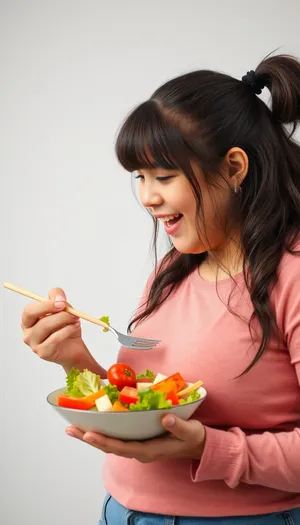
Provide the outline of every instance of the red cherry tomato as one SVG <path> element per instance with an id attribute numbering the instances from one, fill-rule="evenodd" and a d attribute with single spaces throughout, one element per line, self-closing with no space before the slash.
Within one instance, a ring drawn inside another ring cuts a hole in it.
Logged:
<path id="1" fill-rule="evenodd" d="M 116 363 L 110 367 L 107 373 L 107 378 L 110 384 L 115 385 L 118 390 L 122 390 L 125 386 L 132 387 L 136 387 L 136 375 L 134 370 L 128 365 L 121 363 Z"/>

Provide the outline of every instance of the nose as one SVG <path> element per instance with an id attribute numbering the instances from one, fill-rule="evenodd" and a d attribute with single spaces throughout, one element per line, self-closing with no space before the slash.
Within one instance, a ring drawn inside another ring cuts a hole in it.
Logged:
<path id="1" fill-rule="evenodd" d="M 158 190 L 157 185 L 152 181 L 150 182 L 142 181 L 139 187 L 139 192 L 140 200 L 142 204 L 145 208 L 154 208 L 162 204 L 163 200 L 162 196 Z"/>

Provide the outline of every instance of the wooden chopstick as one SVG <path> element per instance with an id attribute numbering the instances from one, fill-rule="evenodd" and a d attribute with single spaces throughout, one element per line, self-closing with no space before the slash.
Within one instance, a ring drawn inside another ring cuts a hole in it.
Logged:
<path id="1" fill-rule="evenodd" d="M 180 397 L 184 396 L 185 395 L 189 394 L 193 391 L 196 390 L 203 385 L 203 381 L 199 380 L 197 382 L 184 389 L 177 393 L 177 396 Z"/>
<path id="2" fill-rule="evenodd" d="M 5 282 L 4 287 L 10 290 L 40 302 L 51 300 L 45 297 L 40 296 L 34 293 L 29 291 L 7 282 Z M 106 323 L 94 317 L 68 306 L 64 310 L 71 314 L 78 316 L 78 317 L 105 328 L 110 327 Z"/>

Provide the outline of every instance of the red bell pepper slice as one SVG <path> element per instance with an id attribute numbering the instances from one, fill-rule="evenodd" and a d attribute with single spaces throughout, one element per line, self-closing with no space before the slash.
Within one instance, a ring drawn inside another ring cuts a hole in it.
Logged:
<path id="1" fill-rule="evenodd" d="M 78 398 L 72 397 L 66 394 L 59 394 L 58 397 L 57 404 L 62 407 L 67 408 L 82 410 L 88 410 L 95 405 L 95 400 L 103 396 L 105 393 L 104 389 L 100 389 L 99 391 L 84 397 Z"/>
<path id="2" fill-rule="evenodd" d="M 173 406 L 179 405 L 179 401 L 176 393 L 172 390 L 166 393 L 166 399 L 167 401 L 171 401 Z"/>

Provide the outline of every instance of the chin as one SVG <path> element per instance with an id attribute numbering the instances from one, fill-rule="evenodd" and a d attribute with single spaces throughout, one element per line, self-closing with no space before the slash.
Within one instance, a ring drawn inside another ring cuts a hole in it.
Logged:
<path id="1" fill-rule="evenodd" d="M 200 254 L 206 252 L 206 251 L 205 247 L 198 242 L 192 243 L 177 242 L 173 240 L 173 244 L 177 251 L 183 254 Z"/>

